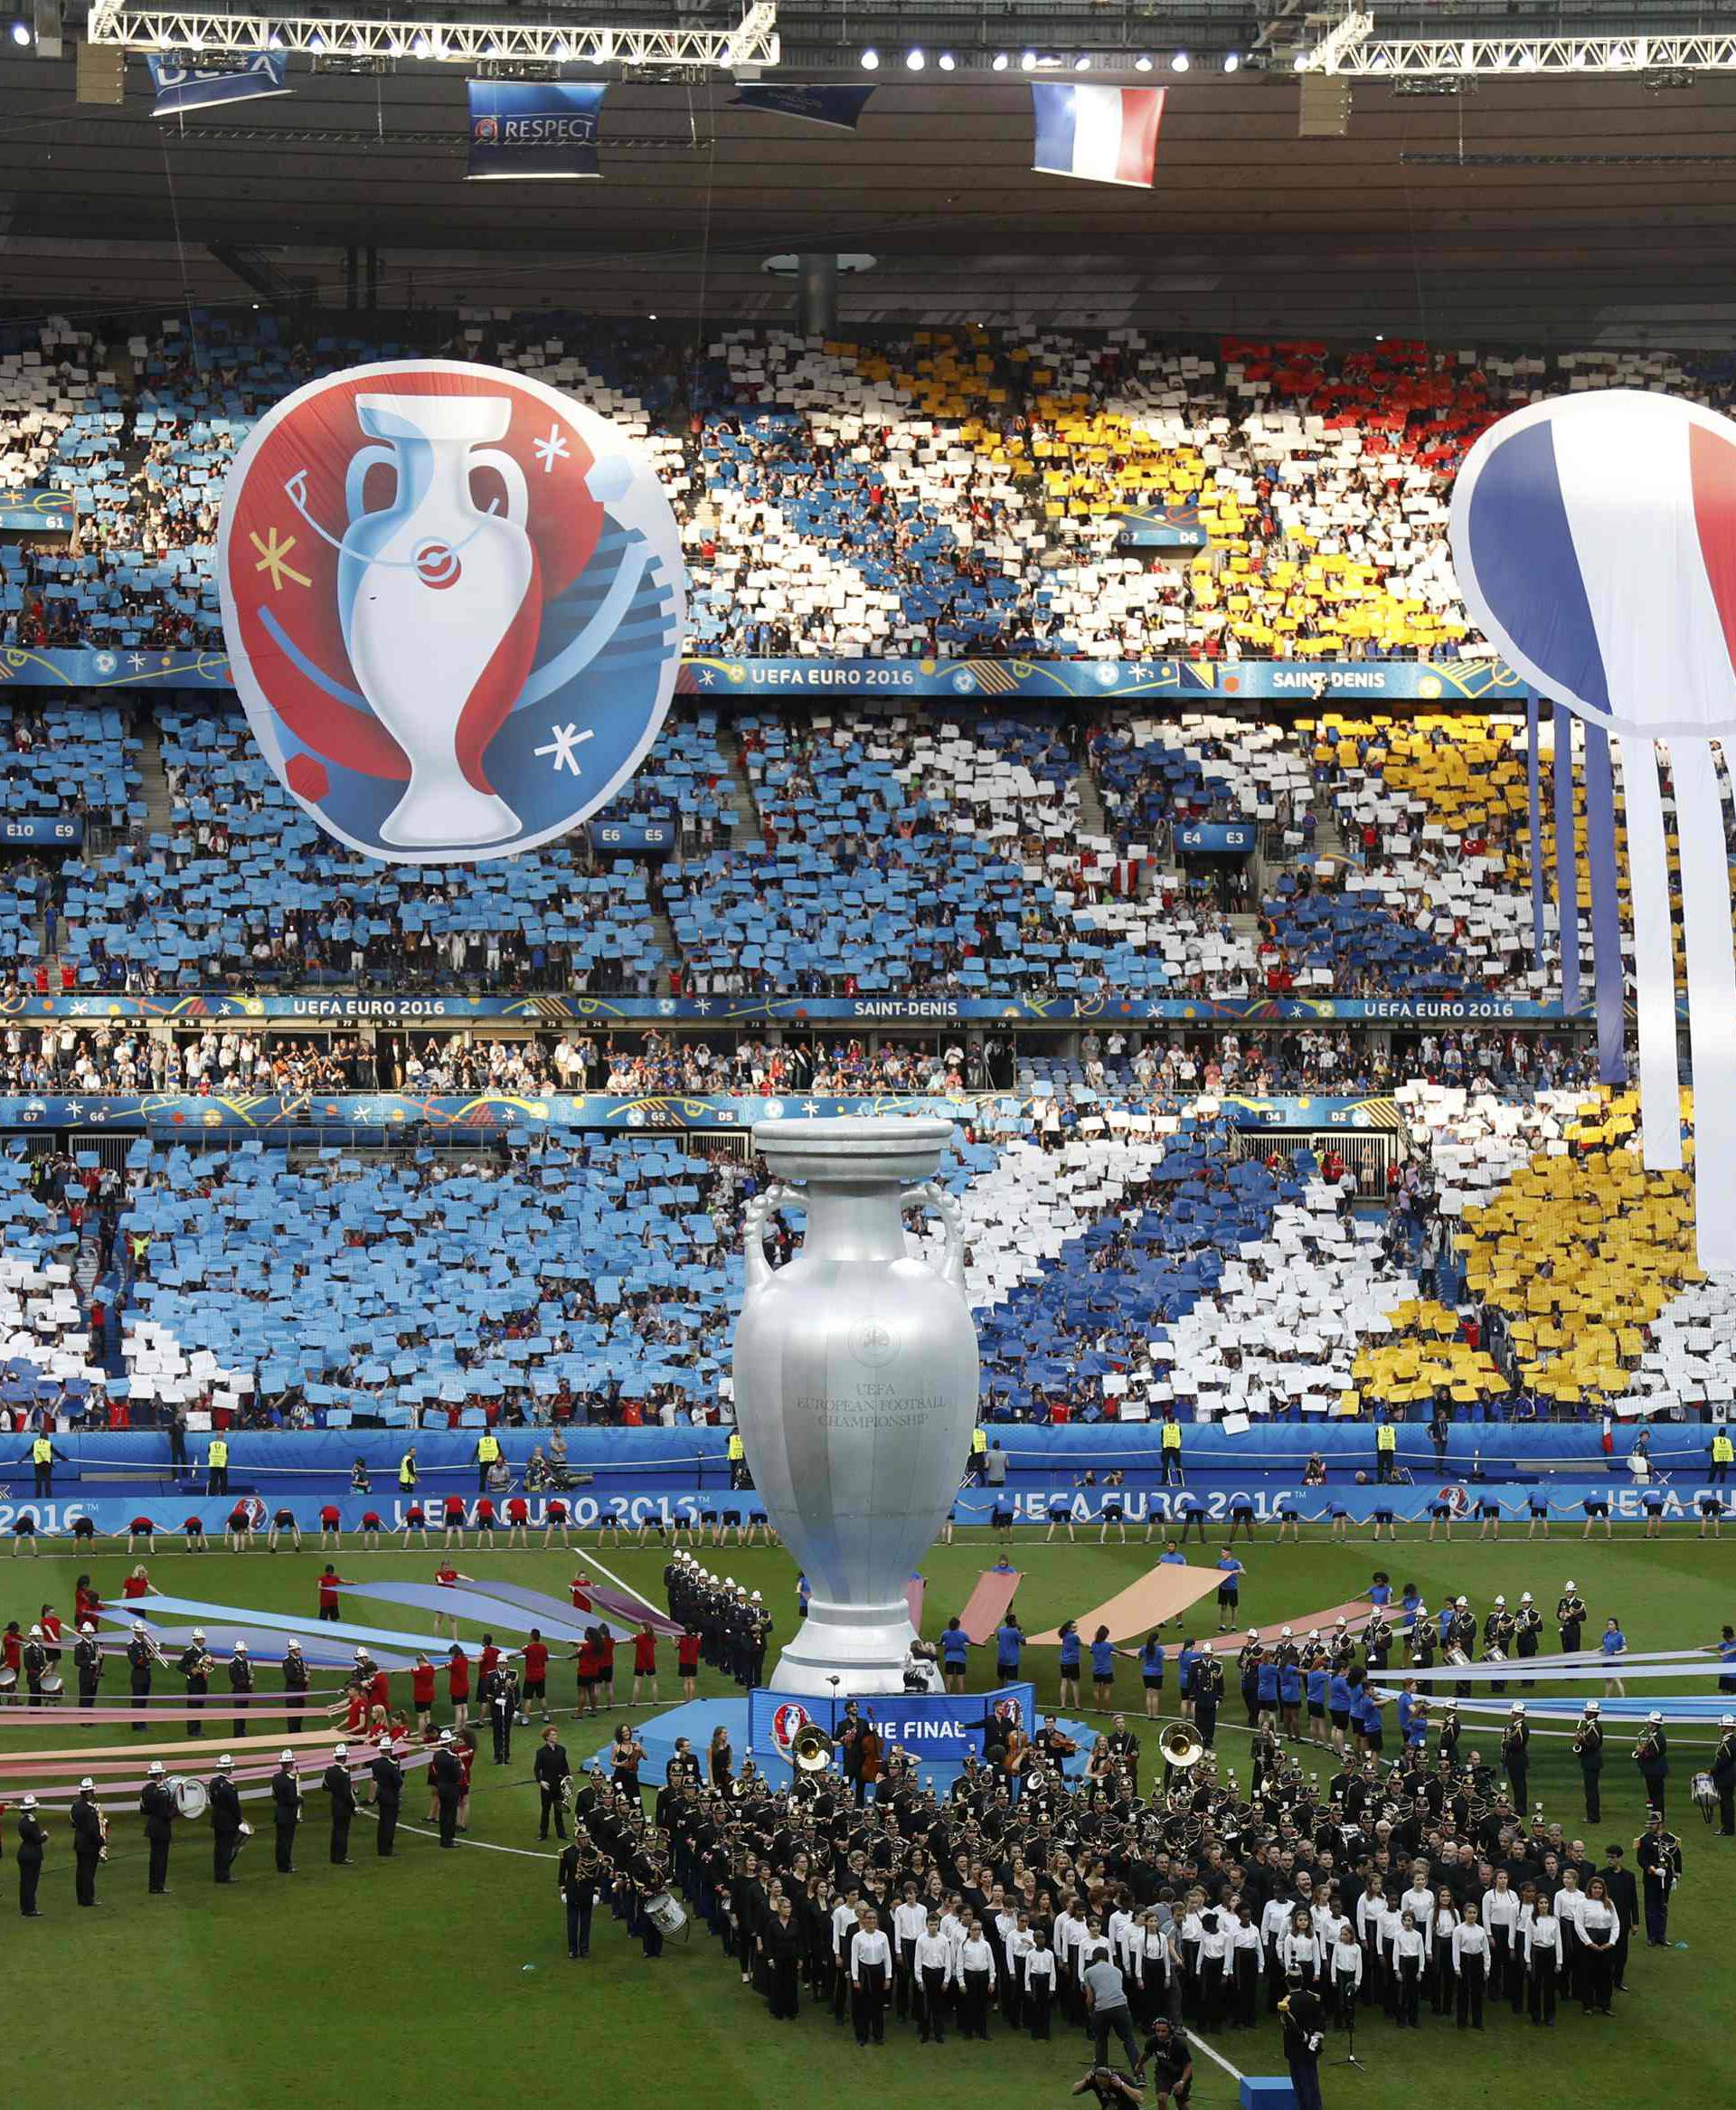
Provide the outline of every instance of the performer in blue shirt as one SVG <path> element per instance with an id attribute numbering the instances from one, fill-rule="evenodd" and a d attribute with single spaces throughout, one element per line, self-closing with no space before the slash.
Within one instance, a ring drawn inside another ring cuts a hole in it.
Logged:
<path id="1" fill-rule="evenodd" d="M 1016 1678 L 1019 1672 L 1021 1653 L 1026 1641 L 1018 1623 L 1016 1613 L 1009 1610 L 1003 1623 L 995 1632 L 997 1678 L 1004 1681 L 1009 1678 Z"/>
<path id="2" fill-rule="evenodd" d="M 1115 1651 L 1107 1625 L 1099 1625 L 1090 1645 L 1095 1706 L 1100 1710 L 1108 1708 L 1111 1703 Z"/>
<path id="3" fill-rule="evenodd" d="M 969 1650 L 972 1645 L 958 1617 L 953 1616 L 940 1637 L 941 1665 L 947 1691 L 964 1692 Z"/>
<path id="4" fill-rule="evenodd" d="M 1386 1607 L 1392 1602 L 1392 1587 L 1389 1575 L 1385 1570 L 1375 1571 L 1371 1586 L 1367 1594 L 1372 1604 L 1378 1607 Z"/>
<path id="5" fill-rule="evenodd" d="M 1069 1620 L 1059 1630 L 1059 1699 L 1063 1707 L 1079 1705 L 1078 1681 L 1080 1669 L 1081 1643 L 1075 1622 Z"/>
<path id="6" fill-rule="evenodd" d="M 1243 1564 L 1234 1556 L 1226 1543 L 1216 1564 L 1222 1576 L 1218 1590 L 1219 1633 L 1226 1632 L 1238 1624 L 1238 1612 L 1240 1579 L 1246 1571 Z"/>
<path id="7" fill-rule="evenodd" d="M 1146 1717 L 1156 1719 L 1161 1715 L 1161 1702 L 1165 1670 L 1165 1651 L 1157 1632 L 1153 1631 L 1147 1637 L 1138 1659 L 1145 1698 L 1145 1709 Z"/>
<path id="8" fill-rule="evenodd" d="M 1625 1684 L 1616 1672 L 1618 1660 L 1628 1651 L 1626 1638 L 1617 1619 L 1613 1616 L 1607 1621 L 1605 1631 L 1599 1638 L 1599 1649 L 1606 1660 L 1606 1679 L 1605 1697 L 1625 1697 Z"/>

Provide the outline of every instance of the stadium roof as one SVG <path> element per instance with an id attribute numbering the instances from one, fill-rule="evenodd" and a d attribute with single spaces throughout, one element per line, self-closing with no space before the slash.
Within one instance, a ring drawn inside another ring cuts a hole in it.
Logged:
<path id="1" fill-rule="evenodd" d="M 1032 174 L 1029 80 L 989 71 L 979 13 L 913 5 L 844 16 L 816 3 L 779 11 L 788 78 L 873 80 L 878 90 L 854 137 L 733 106 L 727 75 L 618 80 L 604 109 L 601 183 L 466 185 L 463 71 L 413 62 L 375 77 L 292 71 L 293 96 L 159 122 L 136 56 L 119 109 L 76 103 L 71 40 L 59 61 L 21 52 L 0 62 L 0 316 L 111 313 L 183 300 L 243 305 L 299 286 L 341 300 L 349 246 L 378 251 L 380 305 L 580 308 L 637 316 L 785 318 L 793 296 L 762 267 L 771 253 L 828 247 L 877 260 L 844 289 L 843 323 L 1003 320 L 1192 332 L 1426 336 L 1437 342 L 1718 344 L 1736 339 L 1736 73 L 1499 76 L 1422 94 L 1398 81 L 1357 80 L 1345 137 L 1297 138 L 1298 85 L 1282 43 L 1305 32 L 1288 17 L 1267 40 L 1271 68 L 1225 74 L 1214 61 L 1259 39 L 1251 10 L 1219 6 L 1010 9 L 1006 43 L 1071 26 L 1070 51 L 1115 44 L 1157 54 L 1150 74 L 1096 67 L 1091 77 L 1170 88 L 1155 187 L 1148 193 Z M 1382 32 L 1524 31 L 1529 15 L 1504 5 L 1378 10 Z M 1537 10 L 1539 29 L 1688 23 L 1666 6 Z M 966 55 L 957 74 L 908 73 L 901 54 L 918 40 L 937 51 L 951 34 Z M 857 49 L 878 33 L 888 58 L 875 76 L 859 71 Z M 1165 55 L 1191 47 L 1200 57 L 1179 75 Z"/>

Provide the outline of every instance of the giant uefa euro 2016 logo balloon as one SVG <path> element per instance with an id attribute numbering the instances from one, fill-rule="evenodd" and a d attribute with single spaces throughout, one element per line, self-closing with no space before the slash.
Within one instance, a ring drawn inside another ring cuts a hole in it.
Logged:
<path id="1" fill-rule="evenodd" d="M 235 680 L 254 732 L 286 788 L 328 833 L 365 855 L 410 863 L 504 856 L 554 840 L 595 811 L 630 777 L 652 743 L 675 691 L 683 628 L 684 581 L 676 522 L 650 464 L 603 418 L 544 383 L 504 371 L 439 360 L 349 368 L 301 388 L 260 420 L 238 454 L 225 488 L 219 535 L 220 605 Z"/>

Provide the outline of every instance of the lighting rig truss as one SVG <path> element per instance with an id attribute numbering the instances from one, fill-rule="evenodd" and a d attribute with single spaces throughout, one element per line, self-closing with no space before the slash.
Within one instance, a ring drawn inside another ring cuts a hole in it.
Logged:
<path id="1" fill-rule="evenodd" d="M 373 17 L 336 14 L 316 16 L 231 14 L 127 5 L 125 0 L 93 0 L 87 33 L 88 42 L 137 50 L 244 55 L 280 52 L 343 58 L 413 58 L 469 65 L 485 60 L 608 67 L 684 67 L 729 71 L 777 65 L 780 52 L 775 0 L 754 0 L 733 30 L 599 27 L 574 24 Z"/>

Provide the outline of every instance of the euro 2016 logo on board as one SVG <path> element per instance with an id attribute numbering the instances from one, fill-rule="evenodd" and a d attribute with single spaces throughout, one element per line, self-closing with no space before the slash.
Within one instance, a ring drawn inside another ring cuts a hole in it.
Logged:
<path id="1" fill-rule="evenodd" d="M 335 838 L 373 857 L 432 863 L 504 856 L 552 841 L 597 811 L 633 773 L 656 734 L 675 688 L 684 610 L 684 575 L 674 513 L 651 466 L 601 416 L 526 375 L 452 362 L 411 361 L 349 369 L 301 388 L 260 420 L 238 454 L 224 491 L 218 548 L 222 616 L 234 677 L 252 728 L 278 775 L 306 811 Z"/>

